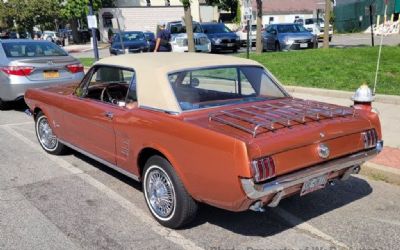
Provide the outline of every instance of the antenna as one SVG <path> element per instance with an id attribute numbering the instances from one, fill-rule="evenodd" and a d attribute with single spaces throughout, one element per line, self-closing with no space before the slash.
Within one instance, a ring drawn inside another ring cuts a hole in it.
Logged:
<path id="1" fill-rule="evenodd" d="M 378 73 L 380 65 L 381 52 L 382 48 L 383 38 L 383 34 L 385 29 L 386 17 L 388 4 L 387 0 L 385 0 L 384 20 L 381 34 L 381 38 L 380 43 L 378 55 L 377 65 L 376 69 L 375 78 L 374 84 L 373 91 L 372 95 L 375 95 L 376 91 L 376 87 L 378 78 Z M 372 26 L 371 29 L 373 28 Z"/>

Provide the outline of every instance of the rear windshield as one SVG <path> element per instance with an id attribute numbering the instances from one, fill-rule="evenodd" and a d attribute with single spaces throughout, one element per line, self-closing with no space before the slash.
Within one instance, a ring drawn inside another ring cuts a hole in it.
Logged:
<path id="1" fill-rule="evenodd" d="M 2 46 L 5 52 L 6 56 L 10 58 L 21 57 L 39 57 L 60 56 L 67 56 L 68 54 L 54 43 L 44 41 L 42 42 L 27 42 L 19 41 L 17 42 L 2 43 Z"/>
<path id="2" fill-rule="evenodd" d="M 123 32 L 122 35 L 122 40 L 125 41 L 130 41 L 145 40 L 145 36 L 143 32 Z M 117 32 L 116 36 L 115 41 L 120 41 L 119 35 Z"/>
<path id="3" fill-rule="evenodd" d="M 178 102 L 183 111 L 200 109 L 225 105 L 267 100 L 285 97 L 286 95 L 269 76 L 263 68 L 254 66 L 230 66 L 228 67 L 217 67 L 194 70 L 183 71 L 175 73 L 169 74 L 169 80 Z"/>
<path id="4" fill-rule="evenodd" d="M 170 31 L 171 34 L 175 34 L 186 33 L 186 26 L 185 26 L 181 23 L 173 23 L 175 24 L 171 24 Z M 193 32 L 196 33 L 203 33 L 203 30 L 199 23 L 193 23 Z"/>

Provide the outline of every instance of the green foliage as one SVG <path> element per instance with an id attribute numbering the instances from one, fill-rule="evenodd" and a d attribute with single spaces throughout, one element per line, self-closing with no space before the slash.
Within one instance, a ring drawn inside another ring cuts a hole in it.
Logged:
<path id="1" fill-rule="evenodd" d="M 379 47 L 360 47 L 358 48 L 332 48 L 328 50 L 317 49 L 300 51 L 282 52 L 269 52 L 259 55 L 251 54 L 251 59 L 255 60 L 266 66 L 283 84 L 308 87 L 333 89 L 340 90 L 355 91 L 362 83 L 366 83 L 373 88 L 378 51 Z M 382 48 L 382 53 L 380 69 L 378 77 L 377 92 L 381 94 L 400 95 L 400 69 L 398 61 L 400 57 L 400 47 L 385 47 Z M 245 54 L 240 55 L 245 57 Z"/>
<path id="2" fill-rule="evenodd" d="M 89 10 L 88 8 L 89 0 L 68 0 L 62 8 L 61 13 L 64 18 L 68 20 L 72 19 L 86 17 L 84 16 L 88 15 Z M 93 9 L 96 10 L 102 6 L 102 1 L 100 0 L 93 0 Z M 109 2 L 111 1 L 106 1 Z"/>
<path id="3" fill-rule="evenodd" d="M 235 23 L 240 24 L 241 22 L 241 8 L 240 8 L 241 6 L 240 1 L 237 1 L 236 15 L 233 21 Z"/>
<path id="4" fill-rule="evenodd" d="M 191 0 L 179 0 L 181 1 L 184 8 L 190 7 L 191 3 Z"/>
<path id="5" fill-rule="evenodd" d="M 19 30 L 27 30 L 31 31 L 34 25 L 39 24 L 43 26 L 54 26 L 54 22 L 59 16 L 60 4 L 60 0 L 8 0 L 8 1 L 0 5 L 1 10 L 0 11 L 4 23 L 13 25 L 14 20 L 17 25 Z M 11 28 L 10 26 L 7 28 Z"/>

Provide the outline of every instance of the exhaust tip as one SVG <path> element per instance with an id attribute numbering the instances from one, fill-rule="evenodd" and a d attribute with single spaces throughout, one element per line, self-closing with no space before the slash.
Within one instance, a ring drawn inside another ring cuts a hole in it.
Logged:
<path id="1" fill-rule="evenodd" d="M 257 202 L 253 203 L 253 205 L 251 205 L 249 209 L 256 212 L 265 212 L 265 208 L 264 210 L 263 205 L 261 201 L 255 201 Z"/>

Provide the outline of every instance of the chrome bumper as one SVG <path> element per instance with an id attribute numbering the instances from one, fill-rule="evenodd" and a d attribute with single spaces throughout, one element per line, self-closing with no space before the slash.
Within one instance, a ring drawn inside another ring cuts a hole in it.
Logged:
<path id="1" fill-rule="evenodd" d="M 284 195 L 284 190 L 291 187 L 305 182 L 313 178 L 321 175 L 339 171 L 344 169 L 349 168 L 342 177 L 343 180 L 349 177 L 349 176 L 356 168 L 350 168 L 351 166 L 358 167 L 365 162 L 377 155 L 383 149 L 383 141 L 378 141 L 376 147 L 365 151 L 360 152 L 324 163 L 290 174 L 287 174 L 279 177 L 274 181 L 262 184 L 255 184 L 252 179 L 241 179 L 242 186 L 248 198 L 256 200 L 272 194 L 276 194 L 272 200 L 268 205 L 272 207 L 277 206 L 279 202 Z"/>

